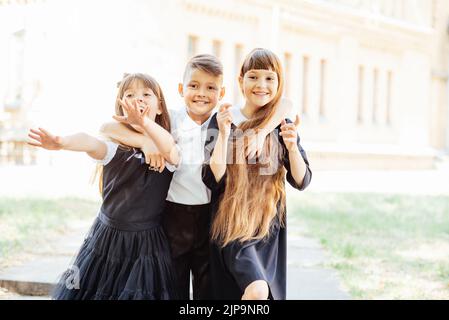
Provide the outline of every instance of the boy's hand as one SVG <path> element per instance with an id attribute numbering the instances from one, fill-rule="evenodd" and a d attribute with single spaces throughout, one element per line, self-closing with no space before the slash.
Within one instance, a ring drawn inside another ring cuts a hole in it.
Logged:
<path id="1" fill-rule="evenodd" d="M 132 125 L 136 125 L 142 128 L 146 125 L 145 124 L 149 119 L 147 116 L 150 110 L 150 108 L 148 105 L 144 107 L 139 106 L 137 99 L 130 103 L 126 100 L 119 99 L 118 101 L 122 106 L 124 111 L 126 111 L 127 116 L 120 116 L 114 115 L 113 118 L 118 121 L 122 123 L 126 123 Z"/>
<path id="2" fill-rule="evenodd" d="M 55 136 L 51 134 L 47 131 L 42 128 L 38 128 L 38 130 L 30 129 L 30 133 L 29 131 L 28 136 L 32 140 L 26 143 L 30 145 L 43 148 L 49 150 L 61 150 L 63 147 L 63 138 L 59 136 Z"/>
<path id="3" fill-rule="evenodd" d="M 280 135 L 281 135 L 288 151 L 290 152 L 298 150 L 297 149 L 297 128 L 300 124 L 300 120 L 299 115 L 296 115 L 295 122 L 293 123 L 286 123 L 285 118 L 281 123 L 281 131 Z"/>
<path id="4" fill-rule="evenodd" d="M 221 105 L 217 114 L 217 121 L 220 133 L 222 133 L 225 137 L 229 137 L 232 120 L 232 115 L 229 109 L 232 105 L 228 103 L 225 103 Z"/>
<path id="5" fill-rule="evenodd" d="M 149 164 L 149 169 L 151 170 L 160 172 L 160 173 L 164 170 L 165 166 L 165 160 L 164 158 L 155 145 L 151 140 L 143 145 L 141 150 L 144 154 L 146 163 Z"/>
<path id="6" fill-rule="evenodd" d="M 262 153 L 265 140 L 271 131 L 271 129 L 259 128 L 256 133 L 247 137 L 247 144 L 245 148 L 245 154 L 247 158 L 253 158 L 257 155 L 259 157 Z M 279 105 L 275 107 L 280 109 L 279 114 L 281 117 L 281 119 L 286 118 L 293 108 L 293 104 L 291 100 L 286 98 L 282 98 L 279 103 Z M 277 126 L 279 122 L 274 125 Z"/>
<path id="7" fill-rule="evenodd" d="M 257 155 L 258 156 L 262 153 L 265 140 L 265 139 L 269 132 L 265 130 L 261 129 L 256 131 L 258 132 L 253 134 L 247 137 L 247 143 L 245 147 L 245 154 L 248 159 L 253 158 Z"/>

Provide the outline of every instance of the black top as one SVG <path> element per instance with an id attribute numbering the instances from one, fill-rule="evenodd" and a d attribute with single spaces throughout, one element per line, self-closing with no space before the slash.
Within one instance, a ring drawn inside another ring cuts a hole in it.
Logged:
<path id="1" fill-rule="evenodd" d="M 214 299 L 241 299 L 245 289 L 250 283 L 256 280 L 264 280 L 268 283 L 270 291 L 270 298 L 277 299 L 286 299 L 286 228 L 281 226 L 279 219 L 274 219 L 269 237 L 259 240 L 254 240 L 242 242 L 234 241 L 222 248 L 215 243 L 211 242 L 210 262 L 212 294 Z M 211 119 L 208 129 L 208 134 L 205 144 L 205 162 L 202 169 L 203 181 L 211 190 L 212 194 L 211 202 L 212 218 L 218 210 L 220 198 L 226 188 L 226 173 L 217 184 L 210 167 L 209 162 L 215 146 L 218 133 L 216 115 Z M 280 134 L 280 125 L 275 129 L 282 151 L 282 163 L 287 171 L 286 179 L 295 189 L 304 190 L 310 183 L 312 174 L 306 154 L 300 144 L 299 135 L 296 143 L 307 166 L 306 173 L 302 185 L 296 183 L 291 174 L 288 152 Z M 230 138 L 236 128 L 233 123 L 231 130 Z M 286 119 L 288 124 L 292 120 Z"/>
<path id="2" fill-rule="evenodd" d="M 144 156 L 140 150 L 132 148 L 129 150 L 119 146 L 112 160 L 103 167 L 103 203 L 101 209 L 100 216 L 107 220 L 108 224 L 112 224 L 121 230 L 134 231 L 140 231 L 159 224 L 161 220 L 161 215 L 165 205 L 165 201 L 173 173 L 166 168 L 162 173 L 149 170 L 148 166 L 145 162 Z"/>

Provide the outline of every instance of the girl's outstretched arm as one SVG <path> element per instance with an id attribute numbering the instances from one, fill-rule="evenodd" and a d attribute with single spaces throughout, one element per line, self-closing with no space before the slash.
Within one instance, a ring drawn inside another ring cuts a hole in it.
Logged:
<path id="1" fill-rule="evenodd" d="M 136 148 L 143 148 L 144 144 L 149 142 L 153 143 L 151 139 L 143 134 L 133 131 L 128 128 L 124 125 L 118 122 L 114 121 L 113 122 L 109 122 L 102 125 L 100 129 L 100 133 L 107 137 L 117 141 L 124 145 Z"/>
<path id="2" fill-rule="evenodd" d="M 96 138 L 85 133 L 78 133 L 62 137 L 54 135 L 41 127 L 37 130 L 31 129 L 28 135 L 31 140 L 28 144 L 50 150 L 67 150 L 72 151 L 85 152 L 94 159 L 100 160 L 105 158 L 107 151 L 107 147 L 104 142 Z"/>

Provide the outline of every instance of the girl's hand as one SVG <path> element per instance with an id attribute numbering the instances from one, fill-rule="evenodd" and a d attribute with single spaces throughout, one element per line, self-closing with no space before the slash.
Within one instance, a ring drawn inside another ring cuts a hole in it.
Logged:
<path id="1" fill-rule="evenodd" d="M 294 123 L 286 123 L 285 118 L 281 123 L 281 131 L 280 135 L 281 135 L 288 151 L 291 152 L 296 151 L 298 150 L 297 145 L 297 126 L 299 126 L 300 122 L 300 120 L 299 115 L 296 115 L 296 118 Z"/>
<path id="2" fill-rule="evenodd" d="M 232 120 L 232 115 L 229 109 L 232 105 L 228 103 L 226 103 L 221 105 L 217 114 L 217 121 L 219 129 L 219 132 L 223 134 L 225 137 L 229 137 Z"/>
<path id="3" fill-rule="evenodd" d="M 26 142 L 30 145 L 43 148 L 49 150 L 59 150 L 63 149 L 63 138 L 59 136 L 55 136 L 51 134 L 47 131 L 42 128 L 38 128 L 38 130 L 30 129 L 28 136 L 31 140 L 30 142 Z"/>
<path id="4" fill-rule="evenodd" d="M 124 111 L 126 112 L 127 116 L 120 116 L 114 115 L 113 118 L 121 123 L 125 123 L 138 126 L 142 128 L 145 126 L 145 122 L 149 120 L 148 115 L 150 108 L 148 105 L 143 108 L 138 105 L 138 101 L 134 100 L 131 104 L 126 100 L 119 99 L 119 102 L 122 106 Z"/>

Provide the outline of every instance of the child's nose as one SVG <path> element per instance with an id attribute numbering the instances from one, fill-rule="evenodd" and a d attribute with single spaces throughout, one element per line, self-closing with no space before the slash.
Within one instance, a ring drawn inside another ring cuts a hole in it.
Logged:
<path id="1" fill-rule="evenodd" d="M 204 96 L 206 95 L 206 89 L 204 88 L 200 88 L 199 93 L 199 95 Z"/>
<path id="2" fill-rule="evenodd" d="M 262 79 L 258 81 L 257 85 L 261 87 L 264 87 L 266 84 L 265 80 L 262 80 Z"/>

